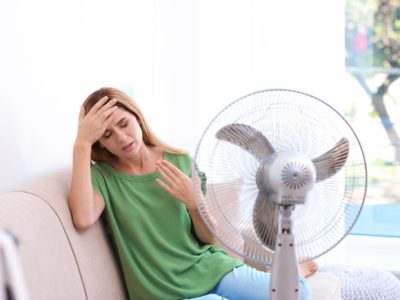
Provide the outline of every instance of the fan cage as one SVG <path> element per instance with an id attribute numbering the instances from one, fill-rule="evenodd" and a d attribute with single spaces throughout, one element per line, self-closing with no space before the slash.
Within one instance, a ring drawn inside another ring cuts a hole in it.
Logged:
<path id="1" fill-rule="evenodd" d="M 207 192 L 205 196 L 205 207 L 198 201 L 198 207 L 206 223 L 219 241 L 226 247 L 240 256 L 262 264 L 271 265 L 274 252 L 259 241 L 252 226 L 252 209 L 258 193 L 255 177 L 259 163 L 254 157 L 237 146 L 217 139 L 215 135 L 220 128 L 233 123 L 239 123 L 249 125 L 261 132 L 275 148 L 276 152 L 295 151 L 303 153 L 312 159 L 331 149 L 343 137 L 348 138 L 350 151 L 346 163 L 338 173 L 328 179 L 315 184 L 304 205 L 297 205 L 293 213 L 296 254 L 300 262 L 315 258 L 322 255 L 337 245 L 349 232 L 354 225 L 360 213 L 365 199 L 367 184 L 367 171 L 364 154 L 360 142 L 353 129 L 343 116 L 330 105 L 315 97 L 302 92 L 285 89 L 261 90 L 245 96 L 235 101 L 222 110 L 211 122 L 201 137 L 195 153 L 194 159 L 198 169 L 207 175 Z M 208 221 L 208 213 L 219 225 L 215 229 Z M 199 183 L 193 180 L 194 188 Z"/>

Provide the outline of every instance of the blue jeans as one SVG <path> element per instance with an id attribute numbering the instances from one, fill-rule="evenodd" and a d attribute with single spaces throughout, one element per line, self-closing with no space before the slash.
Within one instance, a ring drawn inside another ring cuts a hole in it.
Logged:
<path id="1" fill-rule="evenodd" d="M 269 300 L 269 293 L 270 273 L 263 272 L 246 265 L 241 266 L 233 269 L 230 273 L 226 274 L 216 286 L 206 295 L 199 297 L 188 299 L 186 300 L 263 300 Z M 304 277 L 300 276 L 300 286 L 301 300 L 311 300 L 311 292 L 308 283 Z"/>

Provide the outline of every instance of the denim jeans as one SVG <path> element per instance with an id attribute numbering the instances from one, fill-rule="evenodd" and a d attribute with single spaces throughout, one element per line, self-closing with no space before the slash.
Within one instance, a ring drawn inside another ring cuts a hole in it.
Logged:
<path id="1" fill-rule="evenodd" d="M 187 300 L 269 300 L 269 293 L 270 273 L 259 271 L 247 265 L 243 265 L 233 269 L 230 273 L 226 274 L 216 286 L 206 295 L 199 297 L 188 299 Z M 300 300 L 311 300 L 311 292 L 308 283 L 304 277 L 300 276 Z"/>

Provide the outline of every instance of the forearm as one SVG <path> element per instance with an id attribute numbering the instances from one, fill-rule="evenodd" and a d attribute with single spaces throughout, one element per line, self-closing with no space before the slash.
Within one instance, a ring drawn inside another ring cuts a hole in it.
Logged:
<path id="1" fill-rule="evenodd" d="M 76 142 L 73 149 L 73 161 L 71 185 L 68 200 L 70 209 L 75 226 L 82 229 L 88 227 L 87 225 L 92 222 L 94 207 L 93 191 L 90 171 L 90 167 L 91 157 L 90 159 L 91 148 L 90 144 L 80 143 Z"/>
<path id="2" fill-rule="evenodd" d="M 213 244 L 217 241 L 212 231 L 215 231 L 217 225 L 215 220 L 207 213 L 206 212 L 206 216 L 208 225 L 208 227 L 204 220 L 199 211 L 196 206 L 196 208 L 188 209 L 194 228 L 196 234 L 201 241 L 206 244 Z"/>

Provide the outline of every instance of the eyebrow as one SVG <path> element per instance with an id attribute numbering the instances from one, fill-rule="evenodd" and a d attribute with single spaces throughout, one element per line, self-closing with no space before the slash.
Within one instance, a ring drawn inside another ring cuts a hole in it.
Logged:
<path id="1" fill-rule="evenodd" d="M 119 122 L 118 120 L 117 126 L 118 126 L 122 123 L 128 119 L 125 117 L 123 117 Z M 108 129 L 107 129 L 103 132 L 106 133 L 108 133 L 112 130 Z"/>
<path id="2" fill-rule="evenodd" d="M 126 118 L 124 117 L 116 124 L 119 125 L 125 121 L 126 121 Z"/>

